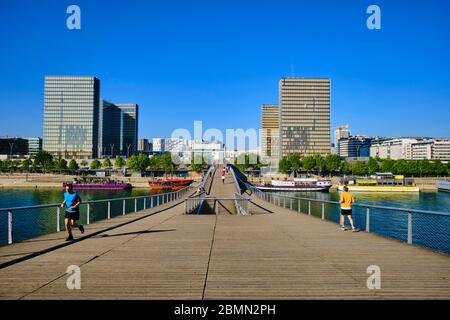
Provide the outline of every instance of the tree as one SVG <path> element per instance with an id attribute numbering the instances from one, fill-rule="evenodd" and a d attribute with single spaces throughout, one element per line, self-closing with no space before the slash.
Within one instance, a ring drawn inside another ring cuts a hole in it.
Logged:
<path id="1" fill-rule="evenodd" d="M 295 154 L 291 154 L 288 158 L 288 160 L 290 164 L 291 169 L 296 173 L 301 169 L 301 164 L 302 166 L 301 160 L 299 156 L 300 155 Z"/>
<path id="2" fill-rule="evenodd" d="M 101 168 L 101 164 L 99 160 L 96 159 L 92 161 L 90 168 L 94 170 L 99 169 Z"/>
<path id="3" fill-rule="evenodd" d="M 352 167 L 347 161 L 343 161 L 341 164 L 341 165 L 340 169 L 343 174 L 348 175 L 352 173 Z"/>
<path id="4" fill-rule="evenodd" d="M 279 162 L 278 167 L 278 171 L 281 173 L 287 174 L 290 173 L 291 167 L 291 165 L 287 157 L 283 157 Z"/>
<path id="5" fill-rule="evenodd" d="M 25 171 L 29 171 L 30 166 L 31 164 L 31 160 L 27 159 L 26 159 L 22 161 L 21 165 L 21 169 Z"/>
<path id="6" fill-rule="evenodd" d="M 88 162 L 84 159 L 83 159 L 80 164 L 82 167 L 87 167 L 88 166 Z"/>
<path id="7" fill-rule="evenodd" d="M 302 161 L 303 168 L 308 172 L 313 169 L 314 169 L 316 165 L 315 158 L 311 156 L 310 156 L 303 158 Z"/>
<path id="8" fill-rule="evenodd" d="M 366 162 L 362 161 L 356 161 L 352 166 L 352 168 L 353 174 L 358 175 L 367 175 L 368 173 L 368 166 Z"/>
<path id="9" fill-rule="evenodd" d="M 326 169 L 330 174 L 340 169 L 341 165 L 341 159 L 339 155 L 327 155 L 325 158 L 325 163 Z"/>
<path id="10" fill-rule="evenodd" d="M 315 163 L 315 167 L 319 172 L 321 175 L 323 170 L 324 171 L 326 168 L 326 163 L 324 158 L 320 155 L 316 155 L 317 156 L 314 156 Z"/>
<path id="11" fill-rule="evenodd" d="M 66 170 L 68 169 L 67 165 L 67 161 L 61 158 L 60 158 L 56 160 L 55 159 L 54 167 L 55 169 L 60 170 Z"/>
<path id="12" fill-rule="evenodd" d="M 191 168 L 193 171 L 200 172 L 208 168 L 208 165 L 204 159 L 203 154 L 201 153 L 193 153 L 191 159 Z"/>
<path id="13" fill-rule="evenodd" d="M 122 168 L 125 164 L 125 162 L 118 154 L 115 159 L 114 166 L 117 168 Z"/>
<path id="14" fill-rule="evenodd" d="M 108 168 L 112 167 L 112 164 L 109 158 L 110 157 L 106 157 L 103 162 L 103 166 L 104 168 Z"/>
<path id="15" fill-rule="evenodd" d="M 149 157 L 143 154 L 138 154 L 140 155 L 133 155 L 127 159 L 127 167 L 136 172 L 140 172 L 142 173 L 148 168 L 150 164 L 150 160 Z"/>
<path id="16" fill-rule="evenodd" d="M 367 163 L 368 171 L 369 174 L 373 174 L 379 171 L 380 169 L 378 162 L 376 159 L 371 157 Z"/>
<path id="17" fill-rule="evenodd" d="M 74 159 L 70 160 L 70 161 L 68 165 L 68 169 L 74 171 L 79 169 L 79 166 L 77 162 Z"/>
<path id="18" fill-rule="evenodd" d="M 381 163 L 381 171 L 384 172 L 393 172 L 394 170 L 395 160 L 387 159 L 383 159 Z"/>
<path id="19" fill-rule="evenodd" d="M 37 152 L 37 153 L 34 157 L 34 161 L 36 165 L 37 166 L 41 166 L 44 170 L 45 171 L 50 170 L 54 167 L 53 156 L 49 153 L 43 150 L 41 150 Z"/>

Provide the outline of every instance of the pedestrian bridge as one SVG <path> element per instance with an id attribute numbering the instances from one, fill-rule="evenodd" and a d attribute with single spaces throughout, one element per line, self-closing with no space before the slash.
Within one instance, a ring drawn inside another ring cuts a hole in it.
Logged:
<path id="1" fill-rule="evenodd" d="M 74 234 L 77 240 L 66 244 L 64 231 L 0 247 L 0 299 L 244 299 L 396 299 L 412 298 L 450 299 L 450 256 L 369 233 L 339 232 L 335 223 L 304 214 L 252 194 L 244 195 L 248 214 L 239 214 L 240 204 L 236 205 L 238 189 L 232 173 L 226 175 L 225 183 L 222 183 L 219 168 L 202 182 L 208 197 L 218 199 L 230 198 L 234 200 L 222 201 L 218 214 L 186 214 L 187 196 L 195 197 L 194 190 L 161 205 L 133 213 L 118 216 L 87 225 L 85 235 Z M 72 291 L 67 288 L 67 268 L 74 265 L 81 269 L 81 289 Z M 379 283 L 371 281 L 372 270 L 379 270 Z M 373 283 L 381 285 L 377 290 Z"/>

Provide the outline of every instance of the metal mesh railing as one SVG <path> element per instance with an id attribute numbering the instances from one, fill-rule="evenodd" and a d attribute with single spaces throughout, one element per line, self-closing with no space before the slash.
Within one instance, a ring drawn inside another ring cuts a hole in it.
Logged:
<path id="1" fill-rule="evenodd" d="M 60 203 L 54 204 L 21 207 L 5 208 L 0 208 L 0 245 L 10 244 L 47 234 L 64 230 L 64 218 L 65 212 L 64 208 L 60 208 Z M 118 216 L 156 207 L 172 201 L 177 200 L 184 196 L 191 188 L 188 187 L 174 192 L 134 197 L 105 199 L 82 202 L 80 209 L 80 224 L 87 224 L 106 219 L 110 219 Z"/>
<path id="2" fill-rule="evenodd" d="M 450 213 L 444 212 L 429 211 L 404 208 L 379 206 L 362 204 L 353 204 L 353 218 L 356 227 L 364 231 L 374 233 L 401 241 L 450 254 Z M 340 214 L 340 206 L 339 202 L 290 196 L 280 193 L 265 193 L 248 184 L 248 188 L 256 195 L 263 200 L 296 212 L 302 213 L 317 217 L 323 220 L 328 220 L 339 224 Z"/>

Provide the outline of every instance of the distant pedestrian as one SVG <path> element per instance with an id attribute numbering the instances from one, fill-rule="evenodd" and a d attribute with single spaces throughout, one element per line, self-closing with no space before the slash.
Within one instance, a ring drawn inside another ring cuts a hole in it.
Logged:
<path id="1" fill-rule="evenodd" d="M 222 182 L 224 185 L 225 179 L 225 171 L 222 171 L 222 177 L 221 175 Z"/>
<path id="2" fill-rule="evenodd" d="M 83 235 L 84 232 L 84 228 L 82 225 L 78 225 L 77 222 L 79 219 L 79 208 L 81 204 L 81 199 L 77 192 L 73 191 L 73 184 L 66 184 L 66 191 L 64 194 L 64 200 L 61 205 L 62 208 L 65 207 L 65 228 L 68 233 L 67 241 L 73 240 L 72 228 L 77 227 Z"/>
<path id="3" fill-rule="evenodd" d="M 340 199 L 341 209 L 340 226 L 340 230 L 345 231 L 345 217 L 347 217 L 351 225 L 352 229 L 355 232 L 359 230 L 355 228 L 352 216 L 352 206 L 355 202 L 355 198 L 351 195 L 347 186 L 344 187 L 344 192 L 341 194 Z"/>

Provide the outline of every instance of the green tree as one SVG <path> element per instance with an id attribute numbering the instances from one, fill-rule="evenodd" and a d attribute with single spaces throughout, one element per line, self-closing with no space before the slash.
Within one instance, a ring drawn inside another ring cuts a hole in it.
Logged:
<path id="1" fill-rule="evenodd" d="M 68 165 L 68 169 L 74 171 L 79 169 L 79 166 L 77 162 L 74 159 L 70 160 L 70 161 Z"/>
<path id="2" fill-rule="evenodd" d="M 362 161 L 356 161 L 352 166 L 352 170 L 353 174 L 358 175 L 367 175 L 368 173 L 368 166 L 366 162 Z"/>
<path id="3" fill-rule="evenodd" d="M 320 155 L 316 155 L 314 157 L 315 163 L 315 167 L 319 172 L 321 175 L 323 171 L 326 170 L 326 163 L 324 157 Z"/>
<path id="4" fill-rule="evenodd" d="M 53 169 L 54 166 L 53 157 L 51 154 L 43 150 L 41 150 L 37 152 L 37 153 L 34 157 L 34 161 L 36 165 L 42 167 L 44 170 L 44 172 L 49 170 Z"/>
<path id="5" fill-rule="evenodd" d="M 308 156 L 302 159 L 302 165 L 305 171 L 306 170 L 308 172 L 315 168 L 316 164 L 315 158 L 311 156 Z"/>
<path id="6" fill-rule="evenodd" d="M 291 165 L 290 162 L 287 157 L 283 157 L 279 162 L 278 166 L 278 170 L 280 173 L 289 174 L 291 169 Z"/>
<path id="7" fill-rule="evenodd" d="M 380 169 L 380 167 L 377 160 L 376 159 L 371 157 L 368 162 L 367 165 L 368 170 L 368 174 L 373 174 L 379 171 Z"/>
<path id="8" fill-rule="evenodd" d="M 112 164 L 109 158 L 110 157 L 106 157 L 103 162 L 103 166 L 104 168 L 108 168 L 112 167 Z"/>
<path id="9" fill-rule="evenodd" d="M 92 161 L 91 164 L 90 168 L 94 170 L 102 168 L 101 167 L 101 162 L 98 160 L 96 159 Z"/>
<path id="10" fill-rule="evenodd" d="M 348 175 L 352 173 L 352 167 L 347 161 L 343 161 L 341 164 L 340 169 L 343 174 Z"/>
<path id="11" fill-rule="evenodd" d="M 114 166 L 117 168 L 121 168 L 125 165 L 125 161 L 118 155 L 117 155 L 114 162 Z"/>
<path id="12" fill-rule="evenodd" d="M 341 165 L 341 159 L 339 155 L 327 155 L 325 158 L 325 163 L 326 169 L 330 174 L 340 169 Z"/>
<path id="13" fill-rule="evenodd" d="M 288 158 L 288 160 L 290 164 L 290 166 L 295 173 L 298 173 L 301 168 L 302 164 L 300 157 L 298 154 L 291 154 Z"/>
<path id="14" fill-rule="evenodd" d="M 56 160 L 55 159 L 54 167 L 55 169 L 60 170 L 66 170 L 68 169 L 67 165 L 67 161 L 64 159 L 60 158 Z"/>
<path id="15" fill-rule="evenodd" d="M 138 154 L 140 155 L 133 155 L 127 159 L 127 167 L 136 172 L 140 172 L 143 173 L 148 168 L 150 164 L 150 160 L 149 157 L 143 154 Z"/>
<path id="16" fill-rule="evenodd" d="M 31 160 L 27 159 L 26 159 L 24 160 L 23 160 L 21 164 L 21 168 L 23 171 L 27 171 L 28 172 L 30 168 L 31 164 Z"/>
<path id="17" fill-rule="evenodd" d="M 83 159 L 80 163 L 81 166 L 83 167 L 87 167 L 88 165 L 88 164 L 87 160 Z"/>
<path id="18" fill-rule="evenodd" d="M 191 168 L 193 171 L 200 172 L 208 168 L 208 165 L 205 160 L 202 153 L 192 153 L 191 160 Z"/>
<path id="19" fill-rule="evenodd" d="M 394 170 L 395 160 L 387 159 L 383 159 L 381 163 L 381 171 L 384 172 L 393 172 Z"/>

